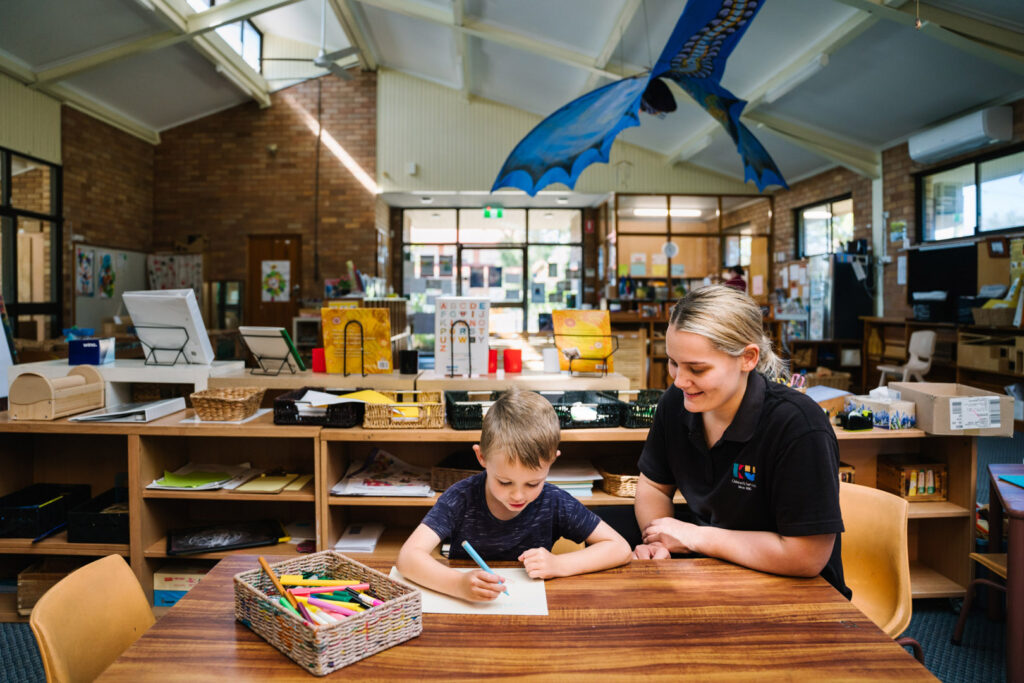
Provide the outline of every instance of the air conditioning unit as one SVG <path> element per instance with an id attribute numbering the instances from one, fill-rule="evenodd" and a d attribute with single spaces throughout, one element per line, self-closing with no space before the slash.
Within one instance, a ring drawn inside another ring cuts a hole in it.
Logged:
<path id="1" fill-rule="evenodd" d="M 963 153 L 992 143 L 1012 140 L 1012 106 L 1000 106 L 981 110 L 911 136 L 908 141 L 910 158 L 919 163 L 931 163 Z"/>

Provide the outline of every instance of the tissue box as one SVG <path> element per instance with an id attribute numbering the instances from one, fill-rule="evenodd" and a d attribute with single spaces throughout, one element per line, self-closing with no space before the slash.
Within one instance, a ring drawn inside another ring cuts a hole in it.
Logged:
<path id="1" fill-rule="evenodd" d="M 68 359 L 69 365 L 100 365 L 114 362 L 115 346 L 115 340 L 112 336 L 107 338 L 93 338 L 73 339 L 68 344 L 69 355 Z"/>
<path id="2" fill-rule="evenodd" d="M 873 423 L 875 427 L 894 430 L 911 428 L 916 426 L 916 409 L 915 402 L 888 397 L 865 395 L 859 396 L 850 396 L 846 398 L 845 409 L 848 412 L 852 410 L 870 410 L 873 415 Z"/>

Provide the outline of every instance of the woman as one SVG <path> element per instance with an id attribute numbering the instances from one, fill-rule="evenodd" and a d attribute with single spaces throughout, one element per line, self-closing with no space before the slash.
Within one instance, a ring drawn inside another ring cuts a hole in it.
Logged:
<path id="1" fill-rule="evenodd" d="M 692 291 L 674 306 L 666 335 L 669 372 L 675 382 L 662 397 L 639 462 L 640 474 L 634 508 L 644 541 L 633 552 L 636 559 L 665 559 L 672 553 L 699 553 L 762 571 L 791 576 L 822 576 L 848 598 L 851 594 L 843 579 L 839 536 L 843 530 L 838 494 L 838 446 L 834 431 L 823 411 L 813 400 L 774 380 L 786 370 L 763 332 L 761 310 L 750 297 L 726 285 L 714 285 Z M 697 523 L 674 519 L 672 497 L 678 487 Z"/>
<path id="2" fill-rule="evenodd" d="M 747 284 L 744 278 L 745 273 L 741 266 L 732 266 L 727 272 L 728 279 L 723 283 L 726 285 L 734 288 L 741 292 L 746 292 Z"/>

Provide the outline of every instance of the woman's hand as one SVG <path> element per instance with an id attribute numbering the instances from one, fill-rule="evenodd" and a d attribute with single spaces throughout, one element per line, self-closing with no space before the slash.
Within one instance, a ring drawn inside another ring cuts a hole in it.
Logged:
<path id="1" fill-rule="evenodd" d="M 529 577 L 534 578 L 546 579 L 561 576 L 558 558 L 547 549 L 538 547 L 530 549 L 524 552 L 518 557 L 518 561 L 522 562 Z"/>
<path id="2" fill-rule="evenodd" d="M 664 545 L 659 542 L 655 542 L 648 544 L 642 544 L 635 547 L 632 558 L 640 560 L 655 559 L 667 559 L 671 557 L 669 550 Z"/>
<path id="3" fill-rule="evenodd" d="M 653 520 L 643 531 L 643 539 L 646 546 L 658 545 L 670 552 L 681 553 L 700 552 L 698 548 L 700 527 L 696 525 L 678 520 L 672 517 L 661 517 Z M 658 557 L 668 557 L 667 553 Z M 658 559 L 656 556 L 651 559 Z"/>
<path id="4" fill-rule="evenodd" d="M 500 576 L 480 570 L 475 571 L 463 573 L 460 588 L 461 597 L 470 601 L 477 602 L 492 601 L 506 589 Z"/>

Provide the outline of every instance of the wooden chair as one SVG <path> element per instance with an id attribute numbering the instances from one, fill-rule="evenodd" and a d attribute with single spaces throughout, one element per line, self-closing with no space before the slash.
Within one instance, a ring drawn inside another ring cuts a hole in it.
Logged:
<path id="1" fill-rule="evenodd" d="M 923 654 L 920 644 L 912 638 L 897 638 L 910 623 L 912 612 L 912 599 L 907 541 L 907 526 L 909 503 L 898 496 L 870 487 L 840 482 L 840 502 L 845 531 L 842 537 L 842 556 L 845 581 L 853 592 L 852 603 L 900 645 L 912 648 L 916 658 L 923 663 Z"/>
<path id="2" fill-rule="evenodd" d="M 911 334 L 908 346 L 909 359 L 904 365 L 879 364 L 876 369 L 881 373 L 878 387 L 886 385 L 887 375 L 899 376 L 901 382 L 906 382 L 912 377 L 917 381 L 924 381 L 924 375 L 930 371 L 936 344 L 936 332 L 929 330 L 918 330 Z"/>
<path id="3" fill-rule="evenodd" d="M 130 645 L 142 635 L 155 621 L 144 592 L 131 569 L 120 555 L 110 555 L 79 568 L 60 581 L 42 596 L 32 610 L 29 622 L 38 644 L 47 680 L 51 683 L 65 683 L 94 680 Z"/>
<path id="4" fill-rule="evenodd" d="M 961 645 L 963 633 L 975 594 L 975 587 L 982 585 L 1006 593 L 1006 586 L 984 578 L 976 578 L 968 585 L 957 623 L 951 641 L 953 645 Z M 1001 578 L 1005 583 L 1007 576 L 1007 553 L 969 553 L 970 559 L 977 562 Z"/>

